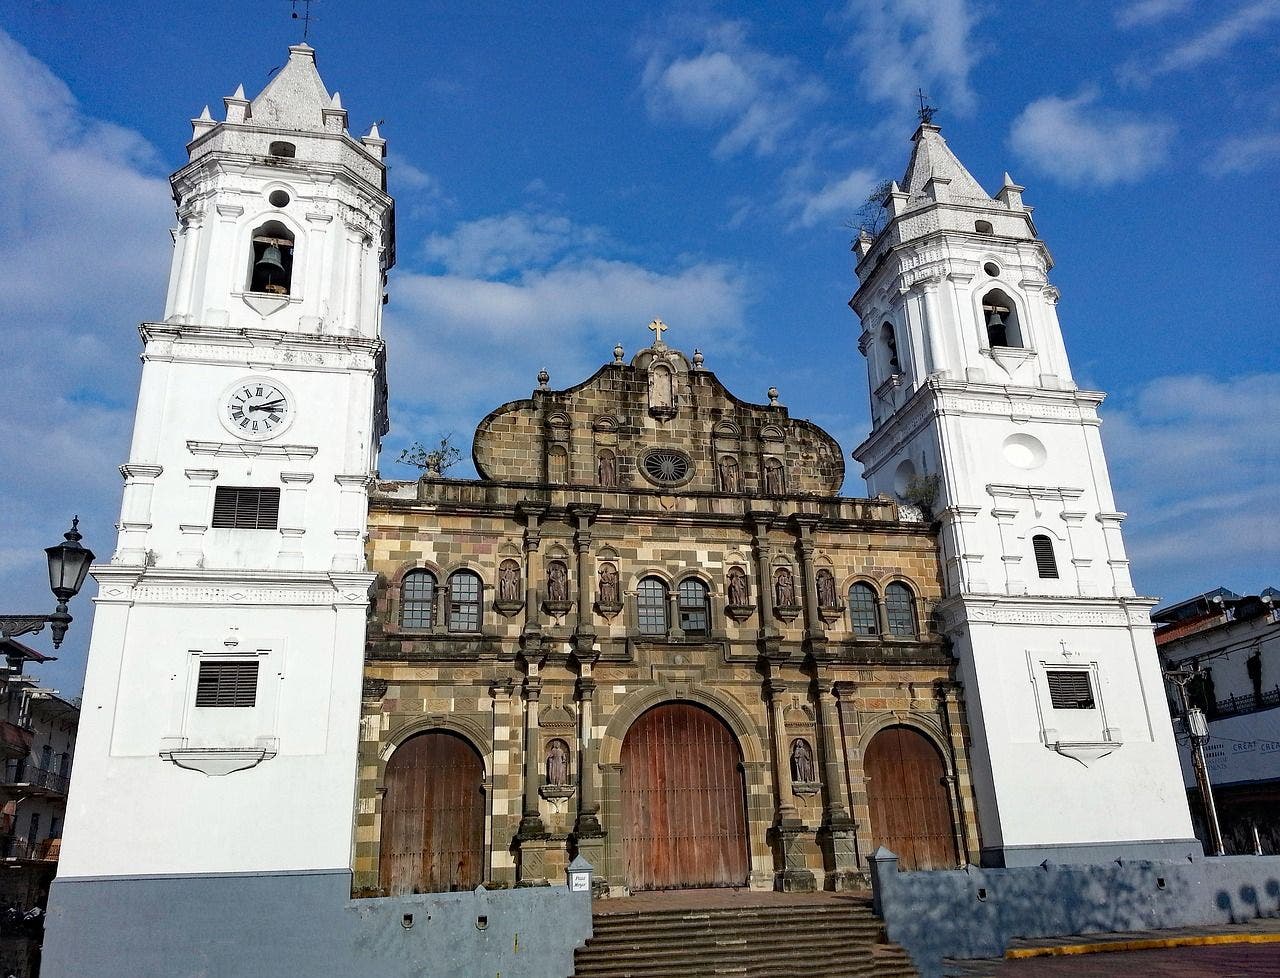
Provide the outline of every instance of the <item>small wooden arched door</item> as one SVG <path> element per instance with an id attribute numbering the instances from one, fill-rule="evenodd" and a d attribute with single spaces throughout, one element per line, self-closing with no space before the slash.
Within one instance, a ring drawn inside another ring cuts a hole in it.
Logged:
<path id="1" fill-rule="evenodd" d="M 744 786 L 740 749 L 731 730 L 711 711 L 690 703 L 670 703 L 651 708 L 632 725 L 624 740 L 621 754 L 622 814 L 627 883 L 631 890 L 744 885 L 749 869 Z"/>
<path id="2" fill-rule="evenodd" d="M 958 864 L 954 835 L 950 798 L 945 781 L 946 770 L 943 758 L 930 740 L 918 731 L 906 726 L 890 726 L 874 735 L 865 752 L 864 767 L 867 778 L 873 848 L 884 846 L 896 854 L 902 869 L 951 869 Z"/>
<path id="3" fill-rule="evenodd" d="M 434 731 L 415 735 L 399 746 L 387 763 L 383 804 L 379 875 L 381 887 L 390 895 L 472 889 L 482 882 L 484 826 L 483 761 L 469 742 L 454 734 Z"/>

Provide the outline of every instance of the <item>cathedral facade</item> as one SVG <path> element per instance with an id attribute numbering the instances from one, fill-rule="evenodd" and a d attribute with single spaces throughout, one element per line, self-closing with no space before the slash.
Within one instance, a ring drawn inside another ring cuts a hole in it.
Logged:
<path id="1" fill-rule="evenodd" d="M 962 697 L 951 657 L 933 622 L 942 587 L 935 539 L 918 511 L 890 500 L 841 498 L 844 468 L 840 446 L 819 427 L 791 417 L 772 389 L 768 404 L 749 404 L 726 390 L 696 351 L 691 359 L 661 340 L 662 323 L 654 322 L 659 339 L 627 361 L 621 349 L 586 382 L 555 391 L 544 377 L 530 398 L 506 403 L 483 420 L 474 436 L 475 482 L 426 475 L 419 482 L 375 484 L 370 508 L 370 569 L 379 575 L 366 658 L 355 864 L 356 891 L 380 892 L 536 883 L 559 877 L 572 855 L 585 853 L 612 891 L 718 885 L 792 889 L 865 883 L 865 858 L 876 844 L 890 844 L 910 866 L 948 869 L 978 856 Z"/>

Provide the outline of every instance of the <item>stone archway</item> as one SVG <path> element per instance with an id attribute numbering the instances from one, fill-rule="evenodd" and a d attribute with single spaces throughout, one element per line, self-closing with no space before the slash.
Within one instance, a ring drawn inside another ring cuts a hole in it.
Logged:
<path id="1" fill-rule="evenodd" d="M 892 725 L 882 729 L 872 737 L 864 753 L 864 766 L 871 823 L 872 849 L 883 845 L 898 855 L 901 869 L 951 869 L 957 865 L 956 843 L 944 759 L 930 739 L 918 730 L 904 725 Z"/>
<path id="2" fill-rule="evenodd" d="M 379 885 L 390 895 L 472 889 L 482 882 L 484 870 L 484 824 L 483 761 L 473 746 L 457 734 L 434 730 L 413 735 L 398 746 L 386 765 L 379 867 Z"/>
<path id="3" fill-rule="evenodd" d="M 630 890 L 745 885 L 750 866 L 741 746 L 726 723 L 711 710 L 690 702 L 668 702 L 650 708 L 633 723 L 623 741 L 621 755 L 621 799 L 626 882 Z"/>

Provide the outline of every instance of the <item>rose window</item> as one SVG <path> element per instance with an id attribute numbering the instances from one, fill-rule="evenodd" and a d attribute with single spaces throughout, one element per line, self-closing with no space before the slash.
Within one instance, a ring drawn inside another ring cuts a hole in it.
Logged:
<path id="1" fill-rule="evenodd" d="M 642 461 L 642 468 L 647 478 L 652 482 L 659 485 L 679 485 L 686 481 L 691 473 L 691 464 L 689 458 L 682 453 L 667 449 L 660 449 L 649 452 Z"/>

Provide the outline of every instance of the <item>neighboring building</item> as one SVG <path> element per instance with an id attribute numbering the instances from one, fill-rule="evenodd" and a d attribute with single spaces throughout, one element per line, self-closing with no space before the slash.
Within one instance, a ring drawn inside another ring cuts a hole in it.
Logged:
<path id="1" fill-rule="evenodd" d="M 1196 672 L 1186 685 L 1190 706 L 1202 709 L 1208 721 L 1209 739 L 1204 747 L 1226 853 L 1235 854 L 1254 853 L 1258 845 L 1265 854 L 1280 854 L 1280 591 L 1270 587 L 1257 595 L 1241 596 L 1222 587 L 1155 612 L 1157 646 L 1167 669 Z M 1179 737 L 1184 778 L 1199 838 L 1206 841 L 1203 806 L 1191 763 L 1189 739 L 1184 725 Z M 1180 697 L 1170 683 L 1170 706 L 1175 718 L 1184 715 Z"/>
<path id="2" fill-rule="evenodd" d="M 40 688 L 36 680 L 23 674 L 23 664 L 45 662 L 50 658 L 12 639 L 0 640 L 6 665 L 0 697 L 0 750 L 5 764 L 0 782 L 0 889 L 0 973 L 26 978 L 37 975 L 45 906 L 57 866 L 79 716 L 79 705 L 61 698 L 56 691 Z"/>
<path id="3" fill-rule="evenodd" d="M 660 339 L 625 363 L 622 349 L 590 379 L 567 390 L 539 389 L 490 413 L 476 431 L 473 455 L 481 479 L 377 484 L 370 507 L 370 556 L 379 581 L 367 655 L 355 871 L 357 890 L 400 892 L 559 879 L 573 851 L 585 852 L 612 891 L 724 885 L 787 889 L 865 885 L 866 857 L 879 845 L 889 845 L 912 868 L 950 868 L 979 858 L 962 701 L 952 658 L 932 625 L 940 590 L 935 538 L 920 518 L 886 499 L 842 499 L 843 455 L 833 438 L 777 403 L 751 404 L 728 393 L 696 352 L 690 360 Z"/>

